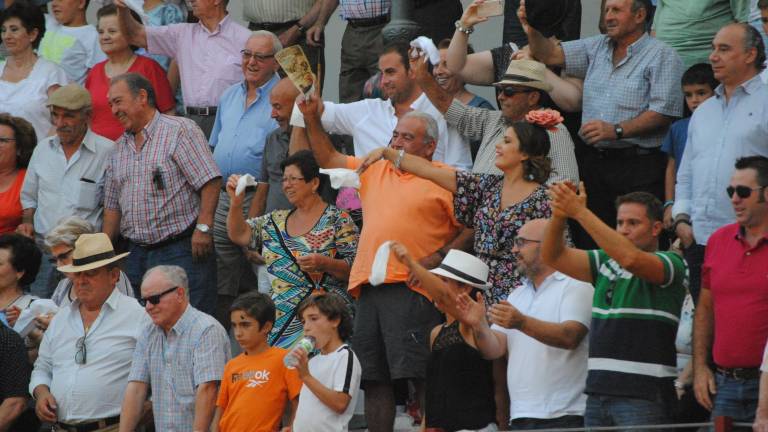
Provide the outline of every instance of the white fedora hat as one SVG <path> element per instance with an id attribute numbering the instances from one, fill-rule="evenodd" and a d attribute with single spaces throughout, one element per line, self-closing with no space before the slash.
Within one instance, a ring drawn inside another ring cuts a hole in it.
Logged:
<path id="1" fill-rule="evenodd" d="M 72 260 L 72 264 L 64 266 L 58 267 L 58 270 L 65 273 L 73 273 L 85 271 L 102 267 L 108 264 L 119 260 L 128 255 L 128 252 L 122 254 L 116 255 L 109 237 L 104 233 L 96 233 L 92 234 L 82 234 L 76 241 Z"/>
<path id="2" fill-rule="evenodd" d="M 546 67 L 544 64 L 537 61 L 521 59 L 522 60 L 512 60 L 501 80 L 495 83 L 494 86 L 513 85 L 523 86 L 541 90 L 545 92 L 551 92 L 554 88 L 546 79 L 545 73 Z"/>
<path id="3" fill-rule="evenodd" d="M 487 290 L 492 286 L 488 282 L 489 268 L 482 260 L 468 253 L 455 249 L 451 249 L 437 268 L 430 270 L 432 273 L 452 279 L 482 290 Z"/>

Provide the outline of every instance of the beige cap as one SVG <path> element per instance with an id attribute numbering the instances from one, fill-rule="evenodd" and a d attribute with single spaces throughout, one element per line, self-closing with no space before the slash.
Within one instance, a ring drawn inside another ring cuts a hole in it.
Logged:
<path id="1" fill-rule="evenodd" d="M 78 84 L 73 83 L 61 87 L 54 92 L 49 98 L 46 106 L 54 106 L 70 110 L 79 110 L 86 107 L 91 107 L 92 103 L 90 94 L 85 88 Z"/>

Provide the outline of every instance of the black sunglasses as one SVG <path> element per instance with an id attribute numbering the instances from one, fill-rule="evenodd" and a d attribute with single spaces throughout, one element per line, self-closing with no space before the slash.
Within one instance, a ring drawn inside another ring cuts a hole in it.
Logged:
<path id="1" fill-rule="evenodd" d="M 735 192 L 738 197 L 742 199 L 745 199 L 751 196 L 753 190 L 754 191 L 764 189 L 764 187 L 751 188 L 747 186 L 740 185 L 736 186 L 727 186 L 726 190 L 728 198 L 731 198 Z"/>
<path id="2" fill-rule="evenodd" d="M 502 93 L 507 97 L 511 97 L 519 93 L 529 93 L 533 91 L 533 89 L 525 88 L 518 88 L 510 86 L 497 86 L 498 91 Z"/>
<path id="3" fill-rule="evenodd" d="M 157 305 L 160 301 L 163 296 L 174 291 L 180 287 L 174 286 L 161 293 L 153 295 L 147 297 L 143 297 L 138 299 L 139 304 L 143 307 L 146 307 L 147 301 L 153 305 Z"/>

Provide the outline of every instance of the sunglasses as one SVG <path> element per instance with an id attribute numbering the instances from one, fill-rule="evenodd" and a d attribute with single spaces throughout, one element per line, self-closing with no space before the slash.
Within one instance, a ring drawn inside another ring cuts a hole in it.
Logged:
<path id="1" fill-rule="evenodd" d="M 76 348 L 77 350 L 75 354 L 75 360 L 76 364 L 81 365 L 86 364 L 87 355 L 87 351 L 85 342 L 86 336 L 81 336 L 76 342 Z"/>
<path id="2" fill-rule="evenodd" d="M 738 197 L 742 199 L 745 199 L 751 196 L 753 190 L 754 191 L 764 189 L 764 187 L 751 188 L 747 186 L 740 185 L 736 186 L 727 186 L 726 190 L 728 198 L 731 198 L 735 192 Z"/>
<path id="3" fill-rule="evenodd" d="M 161 298 L 167 294 L 172 292 L 179 288 L 178 286 L 174 286 L 158 294 L 152 295 L 147 297 L 143 297 L 138 299 L 139 304 L 144 308 L 149 301 L 152 305 L 156 305 L 160 303 Z"/>
<path id="4" fill-rule="evenodd" d="M 507 97 L 511 97 L 516 94 L 523 93 L 529 93 L 534 90 L 527 88 L 518 88 L 510 86 L 497 86 L 498 91 L 502 93 Z"/>
<path id="5" fill-rule="evenodd" d="M 520 248 L 524 247 L 527 243 L 541 243 L 541 240 L 526 239 L 526 238 L 519 236 L 513 240 L 514 247 Z"/>

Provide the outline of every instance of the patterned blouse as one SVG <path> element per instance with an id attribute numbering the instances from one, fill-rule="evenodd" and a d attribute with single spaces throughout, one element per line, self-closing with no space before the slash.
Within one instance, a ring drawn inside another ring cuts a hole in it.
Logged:
<path id="1" fill-rule="evenodd" d="M 288 234 L 286 228 L 287 219 L 294 210 L 278 210 L 246 221 L 252 229 L 250 249 L 260 250 L 266 262 L 271 284 L 271 296 L 277 308 L 276 322 L 269 337 L 270 345 L 288 349 L 303 336 L 303 329 L 299 319 L 295 315 L 299 303 L 316 289 L 321 289 L 338 294 L 348 302 L 352 312 L 352 300 L 347 291 L 347 281 L 338 279 L 327 273 L 305 275 L 300 269 L 294 257 L 313 253 L 317 253 L 344 260 L 351 266 L 356 254 L 359 235 L 358 229 L 348 214 L 329 204 L 313 228 L 303 235 L 294 237 Z"/>
<path id="2" fill-rule="evenodd" d="M 483 174 L 475 174 L 463 171 L 457 171 L 457 191 L 454 197 L 454 208 L 456 219 L 470 228 L 475 228 L 474 250 L 477 256 L 490 267 L 489 280 L 493 286 L 486 296 L 487 303 L 492 304 L 506 299 L 513 289 L 520 285 L 523 275 L 518 271 L 515 258 L 512 253 L 513 243 L 519 229 L 529 220 L 552 217 L 546 186 L 540 186 L 525 199 L 504 209 L 500 209 L 503 176 Z"/>

